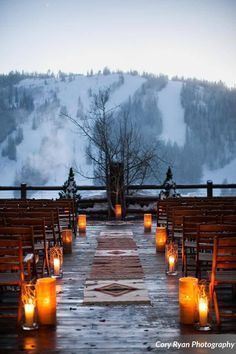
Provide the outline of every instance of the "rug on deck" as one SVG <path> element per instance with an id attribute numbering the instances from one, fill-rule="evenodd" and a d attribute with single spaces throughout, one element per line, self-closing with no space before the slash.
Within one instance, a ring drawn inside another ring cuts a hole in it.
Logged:
<path id="1" fill-rule="evenodd" d="M 120 230 L 118 231 L 109 231 L 101 232 L 98 238 L 98 243 L 91 269 L 85 284 L 84 293 L 84 299 L 83 303 L 86 305 L 95 304 L 150 304 L 150 301 L 146 287 L 143 279 L 144 275 L 141 263 L 139 257 L 136 242 L 134 241 L 132 231 L 126 231 Z"/>

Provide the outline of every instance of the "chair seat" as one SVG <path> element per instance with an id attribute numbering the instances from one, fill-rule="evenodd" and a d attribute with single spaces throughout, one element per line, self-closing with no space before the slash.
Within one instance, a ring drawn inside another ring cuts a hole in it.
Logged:
<path id="1" fill-rule="evenodd" d="M 0 286 L 9 286 L 18 285 L 19 283 L 19 273 L 17 272 L 12 273 L 8 272 L 10 273 L 0 273 Z"/>
<path id="2" fill-rule="evenodd" d="M 185 247 L 193 248 L 197 248 L 195 247 L 197 246 L 196 241 L 185 241 L 185 245 L 184 243 Z"/>
<path id="3" fill-rule="evenodd" d="M 203 261 L 212 262 L 212 257 L 213 257 L 212 253 L 199 253 L 199 261 Z"/>
<path id="4" fill-rule="evenodd" d="M 216 274 L 215 282 L 219 284 L 219 283 L 224 284 L 228 284 L 226 283 L 232 284 L 232 283 L 236 284 L 236 270 L 234 271 L 217 271 Z M 211 279 L 211 273 L 209 270 L 208 273 L 209 279 Z"/>

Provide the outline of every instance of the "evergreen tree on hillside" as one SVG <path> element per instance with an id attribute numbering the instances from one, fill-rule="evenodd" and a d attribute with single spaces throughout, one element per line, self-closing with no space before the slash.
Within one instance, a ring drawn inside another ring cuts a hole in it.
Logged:
<path id="1" fill-rule="evenodd" d="M 62 192 L 59 192 L 59 197 L 62 199 L 74 199 L 75 202 L 78 202 L 81 198 L 80 194 L 77 193 L 77 187 L 76 182 L 74 178 L 74 174 L 72 166 L 69 171 L 69 173 L 67 181 L 64 183 Z"/>

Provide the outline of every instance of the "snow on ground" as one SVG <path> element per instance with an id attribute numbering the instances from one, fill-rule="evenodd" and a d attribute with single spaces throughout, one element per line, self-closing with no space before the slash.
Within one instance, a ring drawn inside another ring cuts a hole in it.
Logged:
<path id="1" fill-rule="evenodd" d="M 181 104 L 180 94 L 182 87 L 182 82 L 173 81 L 169 81 L 167 85 L 164 89 L 159 92 L 158 97 L 158 106 L 162 114 L 163 122 L 163 132 L 161 136 L 165 141 L 169 141 L 172 143 L 176 143 L 181 146 L 183 146 L 185 142 L 185 137 L 186 125 L 184 121 L 184 110 Z"/>
<path id="2" fill-rule="evenodd" d="M 215 170 L 209 170 L 209 169 L 205 167 L 203 171 L 203 176 L 202 180 L 204 184 L 207 180 L 212 180 L 213 182 L 214 183 L 219 184 L 223 183 L 227 178 L 227 183 L 236 183 L 236 159 L 234 159 L 228 164 L 222 168 Z"/>

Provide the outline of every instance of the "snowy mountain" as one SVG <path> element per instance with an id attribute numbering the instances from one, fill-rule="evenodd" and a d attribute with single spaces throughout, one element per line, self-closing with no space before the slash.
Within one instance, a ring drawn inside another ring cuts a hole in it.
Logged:
<path id="1" fill-rule="evenodd" d="M 82 135 L 68 119 L 60 114 L 64 112 L 82 123 L 83 117 L 89 113 L 94 94 L 100 89 L 110 88 L 110 93 L 109 107 L 119 107 L 129 102 L 131 114 L 139 126 L 147 132 L 147 137 L 152 136 L 160 142 L 160 156 L 167 162 L 160 166 L 160 178 L 156 183 L 163 181 L 165 172 L 169 164 L 173 165 L 174 177 L 177 183 L 205 182 L 207 178 L 214 180 L 214 176 L 218 176 L 216 182 L 220 183 L 227 178 L 228 182 L 234 182 L 234 177 L 216 171 L 226 171 L 225 167 L 236 158 L 235 134 L 236 130 L 235 110 L 235 90 L 229 90 L 220 84 L 213 84 L 191 80 L 169 80 L 164 76 L 143 75 L 105 72 L 104 74 L 88 75 L 67 75 L 60 73 L 56 78 L 53 74 L 43 75 L 28 75 L 14 74 L 0 77 L 0 120 L 1 124 L 0 141 L 0 166 L 1 170 L 0 185 L 17 185 L 24 182 L 34 185 L 62 185 L 66 179 L 70 167 L 82 168 L 84 174 L 92 176 L 93 172 L 91 162 L 87 160 L 85 152 L 87 144 L 86 138 Z M 88 184 L 92 182 L 76 174 L 77 184 Z"/>

